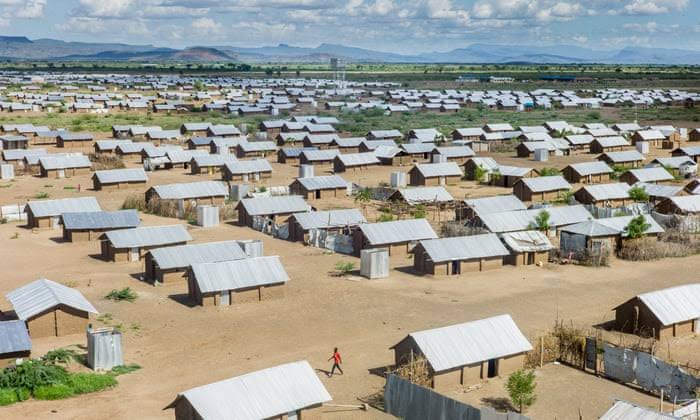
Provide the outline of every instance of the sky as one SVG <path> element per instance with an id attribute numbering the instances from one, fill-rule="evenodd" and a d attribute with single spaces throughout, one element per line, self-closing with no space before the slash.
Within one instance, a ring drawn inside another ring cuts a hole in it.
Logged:
<path id="1" fill-rule="evenodd" d="M 405 54 L 436 51 L 447 51 L 477 43 L 532 45 L 568 44 L 602 50 L 612 50 L 630 46 L 691 49 L 700 51 L 700 0 L 63 0 L 0 0 L 0 34 L 90 42 L 118 42 L 173 47 L 228 45 L 242 47 L 268 46 L 283 43 L 296 46 L 314 47 L 324 42 Z"/>

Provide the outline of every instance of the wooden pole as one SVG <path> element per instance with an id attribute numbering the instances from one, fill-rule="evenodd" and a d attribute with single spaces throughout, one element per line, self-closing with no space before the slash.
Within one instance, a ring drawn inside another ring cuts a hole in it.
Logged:
<path id="1" fill-rule="evenodd" d="M 541 336 L 540 339 L 540 368 L 544 367 L 543 366 L 544 358 L 544 336 Z"/>
<path id="2" fill-rule="evenodd" d="M 664 393 L 664 392 L 663 388 L 661 389 L 660 398 L 659 411 L 662 412 L 663 412 Z"/>

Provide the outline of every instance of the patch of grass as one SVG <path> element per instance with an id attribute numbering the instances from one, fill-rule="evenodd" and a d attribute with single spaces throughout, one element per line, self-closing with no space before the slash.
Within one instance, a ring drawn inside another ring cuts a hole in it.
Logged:
<path id="1" fill-rule="evenodd" d="M 75 190 L 76 188 L 77 187 L 71 186 L 64 186 L 64 190 Z"/>
<path id="2" fill-rule="evenodd" d="M 335 269 L 339 276 L 340 275 L 347 275 L 351 273 L 355 268 L 355 264 L 353 262 L 339 261 L 335 264 Z"/>
<path id="3" fill-rule="evenodd" d="M 49 198 L 49 193 L 45 192 L 41 191 L 43 192 L 37 192 L 35 195 L 35 199 L 45 199 Z"/>
<path id="4" fill-rule="evenodd" d="M 98 315 L 97 321 L 107 324 L 108 324 L 112 321 L 113 317 L 111 313 L 104 313 L 99 316 Z"/>
<path id="5" fill-rule="evenodd" d="M 83 373 L 77 373 L 70 376 L 67 384 L 72 390 L 75 395 L 76 395 L 100 391 L 117 385 L 117 381 L 114 376 L 107 374 Z"/>
<path id="6" fill-rule="evenodd" d="M 19 401 L 19 399 L 16 390 L 11 388 L 0 388 L 0 406 L 5 406 L 10 405 Z"/>
<path id="7" fill-rule="evenodd" d="M 76 394 L 75 393 L 72 387 L 68 385 L 61 383 L 55 383 L 57 384 L 46 385 L 38 387 L 35 389 L 33 394 L 36 399 L 43 400 L 56 400 L 68 398 Z"/>
<path id="8" fill-rule="evenodd" d="M 14 235 L 9 238 L 11 239 L 18 239 L 19 237 L 19 233 L 15 232 L 15 234 Z"/>
<path id="9" fill-rule="evenodd" d="M 130 373 L 138 370 L 141 369 L 141 366 L 137 364 L 132 364 L 117 366 L 116 366 L 111 369 L 110 374 L 114 376 L 117 376 Z"/>
<path id="10" fill-rule="evenodd" d="M 10 183 L 6 183 L 8 184 L 4 184 L 0 185 L 0 188 L 9 188 L 13 185 Z"/>
<path id="11" fill-rule="evenodd" d="M 105 297 L 105 299 L 117 301 L 124 301 L 133 302 L 138 298 L 138 294 L 129 287 L 126 287 L 120 290 L 114 289 L 108 293 Z"/>
<path id="12" fill-rule="evenodd" d="M 66 364 L 70 362 L 70 361 L 79 360 L 79 356 L 76 350 L 64 348 L 60 348 L 58 349 L 51 350 L 44 355 L 41 359 L 45 362 L 51 364 Z"/>
<path id="13" fill-rule="evenodd" d="M 53 188 L 53 185 L 51 184 L 44 184 L 44 188 Z"/>

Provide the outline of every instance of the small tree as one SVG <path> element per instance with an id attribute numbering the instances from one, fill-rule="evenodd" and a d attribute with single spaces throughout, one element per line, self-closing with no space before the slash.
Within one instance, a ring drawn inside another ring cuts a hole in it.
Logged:
<path id="1" fill-rule="evenodd" d="M 541 210 L 535 218 L 534 223 L 534 227 L 541 231 L 545 232 L 550 229 L 550 217 L 551 217 L 549 212 L 545 210 Z"/>
<path id="2" fill-rule="evenodd" d="M 651 226 L 651 224 L 647 223 L 645 218 L 642 214 L 638 216 L 633 218 L 625 229 L 628 238 L 632 239 L 636 239 L 642 237 L 645 233 Z"/>
<path id="3" fill-rule="evenodd" d="M 479 165 L 477 165 L 474 170 L 474 181 L 479 182 L 484 182 L 488 173 L 488 170 L 484 168 Z"/>
<path id="4" fill-rule="evenodd" d="M 372 191 L 368 188 L 364 188 L 359 190 L 354 194 L 354 201 L 360 203 L 363 211 L 365 214 L 366 206 L 371 200 L 372 198 Z"/>
<path id="5" fill-rule="evenodd" d="M 649 200 L 649 196 L 645 189 L 641 187 L 636 186 L 636 187 L 629 188 L 628 193 L 631 199 L 632 199 L 636 202 L 648 202 Z"/>
<path id="6" fill-rule="evenodd" d="M 541 168 L 538 172 L 540 176 L 553 176 L 560 175 L 560 171 L 556 168 L 550 167 Z"/>
<path id="7" fill-rule="evenodd" d="M 535 375 L 533 371 L 526 372 L 523 370 L 518 370 L 510 375 L 505 387 L 513 404 L 519 408 L 519 412 L 522 413 L 524 409 L 532 405 L 536 401 L 535 388 L 536 388 Z"/>

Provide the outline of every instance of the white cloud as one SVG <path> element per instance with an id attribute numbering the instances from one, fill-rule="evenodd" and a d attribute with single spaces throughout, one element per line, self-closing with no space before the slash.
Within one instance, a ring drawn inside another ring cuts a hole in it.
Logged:
<path id="1" fill-rule="evenodd" d="M 44 9 L 47 3 L 47 0 L 0 0 L 0 15 L 3 20 L 10 21 L 13 19 L 38 19 L 43 17 Z"/>
<path id="2" fill-rule="evenodd" d="M 688 6 L 689 0 L 632 0 L 630 3 L 625 5 L 622 9 L 622 13 L 633 15 L 646 15 L 665 14 L 674 11 L 679 11 L 683 10 Z"/>
<path id="3" fill-rule="evenodd" d="M 588 42 L 588 38 L 587 36 L 579 35 L 577 36 L 575 36 L 571 39 L 574 39 L 572 40 L 579 44 L 585 44 Z"/>
<path id="4" fill-rule="evenodd" d="M 214 20 L 208 17 L 204 17 L 193 20 L 190 26 L 198 35 L 220 35 L 222 29 L 222 25 Z"/>
<path id="5" fill-rule="evenodd" d="M 99 17 L 113 18 L 114 17 L 121 17 L 125 16 L 133 2 L 133 0 L 79 0 L 80 7 L 75 13 L 76 16 Z"/>
<path id="6" fill-rule="evenodd" d="M 138 12 L 139 16 L 150 18 L 158 18 L 165 19 L 174 18 L 197 17 L 204 16 L 208 14 L 210 10 L 209 8 L 200 7 L 194 8 L 182 6 L 156 5 L 152 5 L 144 8 Z"/>

